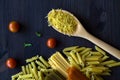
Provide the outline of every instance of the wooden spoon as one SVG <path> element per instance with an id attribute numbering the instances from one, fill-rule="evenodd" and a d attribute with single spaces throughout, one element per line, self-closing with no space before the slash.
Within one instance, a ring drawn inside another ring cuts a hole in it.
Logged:
<path id="1" fill-rule="evenodd" d="M 74 17 L 74 18 L 77 22 L 78 23 L 76 27 L 77 27 L 76 31 L 71 35 L 74 36 L 84 38 L 90 41 L 104 50 L 115 57 L 119 59 L 120 59 L 120 50 L 117 49 L 108 44 L 97 38 L 92 35 L 85 30 L 85 29 L 78 19 L 71 13 L 65 10 L 62 10 L 63 12 L 68 14 Z M 61 32 L 58 30 L 53 26 L 52 26 L 54 29 L 61 33 L 63 32 Z M 59 9 L 57 10 L 55 11 L 57 11 L 61 10 Z M 68 35 L 70 34 L 65 34 Z M 49 13 L 50 13 L 50 12 L 49 11 Z M 63 34 L 64 34 L 65 33 L 63 33 Z"/>

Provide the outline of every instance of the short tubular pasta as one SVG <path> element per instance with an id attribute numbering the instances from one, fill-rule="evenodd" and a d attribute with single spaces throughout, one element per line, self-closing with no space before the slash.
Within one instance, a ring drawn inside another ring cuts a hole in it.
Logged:
<path id="1" fill-rule="evenodd" d="M 41 56 L 39 58 L 42 63 L 47 67 L 50 67 L 49 63 Z"/>
<path id="2" fill-rule="evenodd" d="M 90 51 L 90 54 L 96 56 L 103 56 L 100 52 L 94 51 Z"/>
<path id="3" fill-rule="evenodd" d="M 107 64 L 108 67 L 111 67 L 120 66 L 120 62 L 114 62 L 116 63 Z"/>
<path id="4" fill-rule="evenodd" d="M 76 53 L 73 49 L 70 53 L 71 56 L 77 64 L 79 64 L 76 54 Z"/>
<path id="5" fill-rule="evenodd" d="M 29 72 L 32 73 L 32 68 L 31 64 L 28 64 Z"/>
<path id="6" fill-rule="evenodd" d="M 67 52 L 77 48 L 80 46 L 71 46 L 73 47 L 68 47 L 64 49 L 63 48 L 63 52 Z"/>
<path id="7" fill-rule="evenodd" d="M 34 69 L 33 67 L 32 72 L 36 80 L 38 80 L 38 76 L 37 72 L 35 68 Z"/>
<path id="8" fill-rule="evenodd" d="M 28 74 L 24 75 L 20 75 L 19 78 L 26 79 L 27 78 L 31 78 L 32 76 L 32 74 Z"/>
<path id="9" fill-rule="evenodd" d="M 38 59 L 40 57 L 37 55 L 31 58 L 27 59 L 26 58 L 26 63 L 31 62 Z"/>
<path id="10" fill-rule="evenodd" d="M 22 70 L 23 74 L 26 74 L 26 71 L 25 66 L 22 66 Z"/>
<path id="11" fill-rule="evenodd" d="M 90 57 L 86 57 L 85 60 L 88 61 L 99 61 L 101 57 L 102 56 L 92 56 Z"/>
<path id="12" fill-rule="evenodd" d="M 100 64 L 104 65 L 108 65 L 113 63 L 117 63 L 115 62 L 117 61 L 111 60 L 103 62 Z"/>
<path id="13" fill-rule="evenodd" d="M 20 72 L 12 76 L 12 80 L 18 77 L 20 77 L 18 76 L 23 74 L 23 72 Z"/>
<path id="14" fill-rule="evenodd" d="M 79 63 L 78 64 L 82 66 L 80 67 L 84 67 L 84 61 L 82 59 L 80 54 L 78 53 L 76 53 Z"/>
<path id="15" fill-rule="evenodd" d="M 116 62 L 115 60 L 108 60 L 109 58 L 110 57 L 106 55 L 106 52 L 105 52 L 101 49 L 99 47 L 95 46 L 95 50 L 92 50 L 92 48 L 80 47 L 78 47 L 74 49 L 69 48 L 69 51 L 67 53 L 63 52 L 65 53 L 63 54 L 67 54 L 68 60 L 71 65 L 77 67 L 75 68 L 79 68 L 79 70 L 85 74 L 90 80 L 102 80 L 104 79 L 100 76 L 110 76 L 111 74 L 110 75 L 111 70 L 108 68 L 111 67 L 120 66 L 120 62 Z"/>
<path id="16" fill-rule="evenodd" d="M 44 80 L 43 72 L 42 71 L 38 71 L 39 80 Z"/>
<path id="17" fill-rule="evenodd" d="M 95 47 L 96 50 L 104 55 L 106 55 L 106 54 L 103 50 L 96 46 Z"/>
<path id="18" fill-rule="evenodd" d="M 101 63 L 98 61 L 89 61 L 91 62 L 86 62 L 87 65 L 96 65 Z"/>
<path id="19" fill-rule="evenodd" d="M 104 61 L 110 57 L 105 55 L 101 60 L 102 61 Z"/>
<path id="20" fill-rule="evenodd" d="M 76 52 L 80 52 L 84 50 L 85 49 L 87 48 L 84 47 L 80 47 L 75 49 Z"/>
<path id="21" fill-rule="evenodd" d="M 25 63 L 29 63 L 26 65 L 21 67 L 22 71 L 12 76 L 11 75 L 12 80 L 44 80 L 46 76 L 50 74 L 50 73 L 54 71 L 51 67 L 47 61 L 48 60 L 45 60 L 41 55 L 40 58 L 37 54 L 37 56 L 35 56 L 31 58 L 27 59 L 29 61 Z M 65 80 L 64 78 L 63 80 Z"/>
<path id="22" fill-rule="evenodd" d="M 26 64 L 26 73 L 29 74 L 30 73 L 29 68 L 28 64 L 27 66 Z"/>
<path id="23" fill-rule="evenodd" d="M 85 49 L 81 52 L 80 53 L 81 55 L 93 49 L 91 48 L 87 48 Z"/>
<path id="24" fill-rule="evenodd" d="M 36 65 L 37 63 L 40 67 L 45 68 L 47 67 L 40 62 L 41 61 L 36 60 L 35 63 L 36 61 Z"/>
<path id="25" fill-rule="evenodd" d="M 66 71 L 69 67 L 73 66 L 77 68 L 79 70 L 89 78 L 89 80 L 102 80 L 104 79 L 100 76 L 110 76 L 112 71 L 110 69 L 111 67 L 120 66 L 120 62 L 118 62 L 114 60 L 110 60 L 108 55 L 106 55 L 106 52 L 105 52 L 101 49 L 99 47 L 95 46 L 95 50 L 94 50 L 91 48 L 75 46 L 71 46 L 73 47 L 70 47 L 63 49 L 63 53 L 65 54 L 67 58 L 64 58 L 61 53 L 57 51 L 57 52 L 52 55 L 48 60 L 46 60 L 41 56 L 33 56 L 32 58 L 26 59 L 26 61 L 27 65 L 21 67 L 22 71 L 12 76 L 12 80 L 46 80 L 50 78 L 50 80 L 58 80 L 56 79 L 62 80 L 66 80 L 67 76 L 68 76 Z"/>

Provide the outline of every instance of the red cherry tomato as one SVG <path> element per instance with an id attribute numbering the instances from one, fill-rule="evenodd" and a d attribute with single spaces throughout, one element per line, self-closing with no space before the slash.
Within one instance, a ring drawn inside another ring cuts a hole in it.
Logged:
<path id="1" fill-rule="evenodd" d="M 49 38 L 47 41 L 47 46 L 50 48 L 54 48 L 56 45 L 56 39 L 54 38 Z"/>
<path id="2" fill-rule="evenodd" d="M 14 33 L 19 31 L 20 27 L 19 23 L 15 21 L 11 21 L 9 24 L 9 30 Z"/>
<path id="3" fill-rule="evenodd" d="M 13 58 L 9 58 L 8 60 L 7 58 L 6 65 L 7 67 L 12 69 L 16 67 L 17 64 L 15 59 Z"/>

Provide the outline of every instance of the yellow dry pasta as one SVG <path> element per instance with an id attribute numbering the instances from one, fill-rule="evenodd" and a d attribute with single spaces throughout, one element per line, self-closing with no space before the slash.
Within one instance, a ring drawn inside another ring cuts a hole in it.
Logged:
<path id="1" fill-rule="evenodd" d="M 100 76 L 108 76 L 112 75 L 110 74 L 111 72 L 110 67 L 120 66 L 120 62 L 118 62 L 114 60 L 110 60 L 107 58 L 109 58 L 103 50 L 97 47 L 96 48 L 97 51 L 93 51 L 92 48 L 88 48 L 76 46 L 71 47 L 65 49 L 67 50 L 63 49 L 66 51 L 63 51 L 65 55 L 67 51 L 67 60 L 59 53 L 61 52 L 57 52 L 54 54 L 48 59 L 49 63 L 41 56 L 36 59 L 34 57 L 34 60 L 29 63 L 25 66 L 22 66 L 22 72 L 19 72 L 19 73 L 12 76 L 12 80 L 43 80 L 47 78 L 45 77 L 56 70 L 60 73 L 66 78 L 67 78 L 67 75 L 66 70 L 71 66 L 75 66 L 77 68 L 91 80 L 102 80 L 104 79 Z M 62 78 L 60 79 L 62 80 Z"/>
<path id="2" fill-rule="evenodd" d="M 89 61 L 91 62 L 86 62 L 87 65 L 96 65 L 101 63 L 98 61 Z"/>
<path id="3" fill-rule="evenodd" d="M 74 18 L 73 15 L 67 14 L 69 13 L 65 13 L 60 9 L 52 9 L 48 14 L 47 16 L 48 20 L 49 26 L 52 26 L 60 32 L 64 33 L 65 34 L 72 35 L 76 30 L 77 26 L 77 22 Z"/>
<path id="4" fill-rule="evenodd" d="M 68 58 L 70 62 L 71 66 L 75 66 L 76 68 L 80 70 L 81 69 L 79 65 L 77 65 L 75 61 L 74 62 L 73 58 L 69 57 Z"/>
<path id="5" fill-rule="evenodd" d="M 42 72 L 52 72 L 54 70 L 52 69 L 41 69 Z"/>
<path id="6" fill-rule="evenodd" d="M 26 74 L 26 71 L 25 66 L 22 66 L 22 70 L 23 74 Z"/>
<path id="7" fill-rule="evenodd" d="M 98 69 L 94 67 L 95 68 L 88 68 L 88 71 L 95 73 L 102 73 L 103 71 L 104 70 Z"/>
<path id="8" fill-rule="evenodd" d="M 120 66 L 120 62 L 117 62 L 113 60 L 106 60 L 110 57 L 108 56 L 107 56 L 105 52 L 101 49 L 99 47 L 95 46 L 96 51 L 93 51 L 92 48 L 78 47 L 74 49 L 70 50 L 70 48 L 68 52 L 67 50 L 65 54 L 65 50 L 64 53 L 65 55 L 67 52 L 67 55 L 66 55 L 70 64 L 73 66 L 75 66 L 77 69 L 79 65 L 79 68 L 80 66 L 80 71 L 81 71 L 91 80 L 102 80 L 104 79 L 100 76 L 106 75 L 107 76 L 112 75 L 110 74 L 111 70 L 108 68 L 111 67 Z M 80 48 L 80 52 L 79 50 Z M 71 55 L 72 53 L 72 57 Z M 78 63 L 79 61 L 79 64 Z"/>
<path id="9" fill-rule="evenodd" d="M 114 63 L 116 63 L 116 61 L 112 60 L 108 60 L 110 61 L 106 61 L 101 63 L 102 65 L 106 65 Z"/>
<path id="10" fill-rule="evenodd" d="M 28 67 L 31 74 L 32 72 L 32 68 L 31 64 L 28 64 Z"/>
<path id="11" fill-rule="evenodd" d="M 47 68 L 50 67 L 49 63 L 41 56 L 40 55 L 39 59 Z"/>
<path id="12" fill-rule="evenodd" d="M 101 74 L 98 75 L 104 75 L 108 76 L 112 75 L 108 72 L 104 72 Z"/>
<path id="13" fill-rule="evenodd" d="M 26 79 L 27 78 L 31 78 L 32 76 L 32 74 L 27 74 L 23 75 L 19 75 L 19 78 Z"/>
<path id="14" fill-rule="evenodd" d="M 36 80 L 34 79 L 24 79 L 27 80 Z"/>
<path id="15" fill-rule="evenodd" d="M 40 67 L 45 68 L 47 67 L 40 62 L 41 61 L 36 60 L 35 63 L 36 61 L 36 65 L 37 63 Z"/>
<path id="16" fill-rule="evenodd" d="M 66 69 L 70 66 L 69 65 L 65 58 L 59 53 L 61 52 L 56 52 L 54 56 L 57 60 L 57 61 L 62 64 Z M 63 63 L 60 62 L 65 62 Z M 65 64 L 66 64 L 66 65 L 65 66 Z"/>
<path id="17" fill-rule="evenodd" d="M 74 49 L 76 52 L 80 52 L 84 50 L 85 49 L 87 49 L 85 47 L 82 47 Z"/>
<path id="18" fill-rule="evenodd" d="M 103 56 L 100 52 L 94 51 L 90 51 L 90 54 L 96 56 Z"/>
<path id="19" fill-rule="evenodd" d="M 78 64 L 82 67 L 86 66 L 84 64 L 84 60 L 82 60 L 81 55 L 78 53 L 76 53 L 76 55 L 78 59 L 79 63 Z"/>
<path id="20" fill-rule="evenodd" d="M 102 56 L 92 56 L 90 57 L 86 57 L 85 60 L 88 61 L 99 61 L 101 57 Z"/>
<path id="21" fill-rule="evenodd" d="M 41 67 L 39 66 L 37 67 L 40 72 L 41 68 Z"/>
<path id="22" fill-rule="evenodd" d="M 104 55 L 106 55 L 106 54 L 103 50 L 96 46 L 95 47 L 96 50 Z"/>
<path id="23" fill-rule="evenodd" d="M 63 53 L 66 52 L 68 52 L 75 49 L 79 47 L 80 46 L 71 46 L 73 47 L 68 47 L 64 49 L 63 48 Z"/>
<path id="24" fill-rule="evenodd" d="M 44 77 L 42 71 L 38 71 L 39 80 L 44 80 Z"/>
<path id="25" fill-rule="evenodd" d="M 85 49 L 81 52 L 79 53 L 82 55 L 85 53 L 90 51 L 91 50 L 93 49 L 91 48 L 87 48 Z"/>
<path id="26" fill-rule="evenodd" d="M 105 55 L 101 60 L 102 61 L 104 61 L 110 57 Z"/>
<path id="27" fill-rule="evenodd" d="M 32 72 L 36 80 L 38 80 L 38 74 L 35 68 L 32 68 Z"/>
<path id="28" fill-rule="evenodd" d="M 86 77 L 90 78 L 91 76 L 89 71 L 87 71 L 85 72 L 86 76 Z"/>
<path id="29" fill-rule="evenodd" d="M 64 70 L 66 70 L 66 66 L 62 65 L 64 64 L 59 62 L 61 61 L 57 60 L 56 55 L 55 55 L 51 57 L 52 61 L 57 64 L 59 65 L 57 66 L 59 66 Z M 61 65 L 63 66 L 60 66 Z"/>
<path id="30" fill-rule="evenodd" d="M 40 57 L 37 55 L 31 58 L 27 59 L 26 58 L 26 63 L 31 62 L 38 59 Z"/>
<path id="31" fill-rule="evenodd" d="M 87 52 L 82 55 L 80 56 L 82 56 L 82 60 L 85 61 L 85 57 L 87 57 L 90 53 L 91 52 Z"/>
<path id="32" fill-rule="evenodd" d="M 105 66 L 112 67 L 120 66 L 120 62 L 116 62 L 114 63 L 108 64 Z"/>
<path id="33" fill-rule="evenodd" d="M 26 73 L 29 74 L 30 74 L 29 67 L 30 66 L 26 65 Z"/>
<path id="34" fill-rule="evenodd" d="M 20 67 L 22 68 L 22 72 L 20 72 L 12 76 L 11 75 L 12 80 L 44 80 L 44 76 L 45 77 L 49 74 L 54 71 L 51 67 L 47 61 L 47 60 L 45 60 L 42 56 L 42 61 L 41 59 L 39 60 L 39 55 L 38 58 L 35 62 L 35 59 L 27 64 L 27 65 Z M 46 62 L 47 63 L 43 64 L 44 63 L 43 60 L 43 58 L 45 62 L 46 61 Z M 45 64 L 47 64 L 47 68 L 45 65 Z M 41 65 L 43 66 L 45 67 L 41 67 Z M 41 60 L 41 63 L 40 61 Z M 39 63 L 40 62 L 40 65 Z"/>
<path id="35" fill-rule="evenodd" d="M 14 78 L 14 79 L 20 77 L 18 76 L 23 74 L 23 72 L 20 72 L 16 74 L 11 77 Z"/>
<path id="36" fill-rule="evenodd" d="M 70 55 L 74 60 L 77 64 L 79 64 L 76 54 L 74 50 L 73 49 L 70 53 Z"/>

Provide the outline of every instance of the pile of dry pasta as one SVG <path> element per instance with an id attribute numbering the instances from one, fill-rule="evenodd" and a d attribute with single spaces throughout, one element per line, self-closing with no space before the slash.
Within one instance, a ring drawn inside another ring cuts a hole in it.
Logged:
<path id="1" fill-rule="evenodd" d="M 51 68 L 48 62 L 41 56 L 37 56 L 39 55 L 32 57 L 33 58 L 26 59 L 26 63 L 29 63 L 26 65 L 21 67 L 22 69 L 22 71 L 16 74 L 11 77 L 12 79 L 13 80 L 65 80 L 65 78 L 57 71 Z"/>
<path id="2" fill-rule="evenodd" d="M 64 34 L 72 35 L 75 31 L 76 30 L 77 22 L 74 18 L 73 15 L 69 15 L 69 14 L 62 11 L 62 9 L 53 9 L 48 13 L 47 17 L 48 19 L 49 26 L 52 26 L 60 32 L 62 32 Z"/>
<path id="3" fill-rule="evenodd" d="M 64 49 L 63 48 L 63 53 L 67 56 L 63 57 L 61 53 L 59 52 L 54 53 L 48 60 L 48 61 L 43 58 L 42 56 L 38 56 L 38 55 L 33 57 L 26 60 L 27 65 L 23 66 L 22 67 L 22 71 L 12 76 L 12 80 L 65 80 L 66 77 L 67 79 L 67 73 L 66 71 L 68 67 L 73 66 L 80 70 L 84 74 L 91 80 L 102 80 L 104 79 L 100 76 L 108 76 L 112 75 L 110 74 L 111 72 L 110 67 L 120 66 L 120 62 L 118 62 L 114 60 L 110 60 L 106 53 L 101 49 L 99 47 L 95 46 L 95 50 L 92 50 L 92 48 L 81 47 L 77 46 L 71 46 L 73 47 L 68 47 Z M 66 57 L 68 58 L 65 58 Z"/>
<path id="4" fill-rule="evenodd" d="M 110 72 L 111 72 L 110 67 L 120 66 L 120 62 L 118 62 L 114 60 L 109 59 L 109 55 L 108 57 L 107 55 L 103 50 L 96 46 L 95 45 L 95 50 L 92 50 L 92 48 L 81 47 L 77 46 L 72 46 L 74 47 L 69 47 L 64 49 L 63 52 L 67 57 L 68 62 L 73 66 L 74 66 L 80 70 L 82 72 L 91 80 L 102 80 L 104 79 L 100 76 L 107 76 L 111 75 Z"/>

